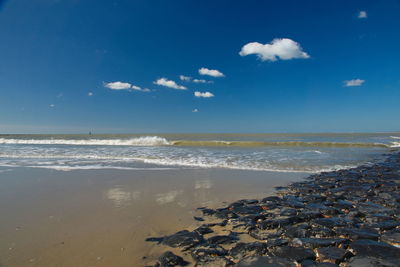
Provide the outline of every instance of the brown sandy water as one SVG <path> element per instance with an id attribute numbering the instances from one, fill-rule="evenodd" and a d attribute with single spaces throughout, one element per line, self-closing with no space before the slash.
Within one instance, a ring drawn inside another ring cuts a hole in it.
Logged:
<path id="1" fill-rule="evenodd" d="M 15 168 L 0 173 L 0 267 L 13 267 L 36 266 L 44 267 L 97 266 L 111 267 L 142 266 L 155 260 L 165 248 L 152 243 L 144 242 L 146 237 L 167 235 L 183 229 L 192 230 L 201 224 L 192 218 L 200 213 L 195 209 L 202 206 L 218 207 L 232 201 L 244 198 L 260 198 L 273 193 L 273 187 L 303 178 L 307 174 L 299 173 L 284 173 L 219 169 L 124 170 L 84 170 L 64 172 L 52 170 L 25 168 Z"/>

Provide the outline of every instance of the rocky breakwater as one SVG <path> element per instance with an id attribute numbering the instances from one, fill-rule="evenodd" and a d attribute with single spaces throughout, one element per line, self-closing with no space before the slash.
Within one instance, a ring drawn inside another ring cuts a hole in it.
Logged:
<path id="1" fill-rule="evenodd" d="M 286 187 L 277 188 L 276 196 L 270 196 L 260 200 L 252 199 L 239 200 L 225 207 L 217 209 L 199 208 L 200 216 L 194 218 L 202 224 L 196 229 L 181 231 L 165 237 L 150 237 L 145 241 L 156 242 L 166 247 L 166 251 L 152 266 L 302 266 L 350 266 L 354 267 L 375 266 L 400 266 L 400 153 L 392 153 L 383 161 L 370 166 L 362 166 L 355 168 L 313 175 L 301 182 L 293 183 Z"/>

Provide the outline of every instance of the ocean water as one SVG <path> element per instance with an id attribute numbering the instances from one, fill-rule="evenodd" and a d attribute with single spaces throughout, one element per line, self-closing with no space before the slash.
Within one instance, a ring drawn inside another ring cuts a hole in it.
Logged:
<path id="1" fill-rule="evenodd" d="M 382 154 L 392 149 L 400 146 L 400 133 L 377 133 L 375 134 L 168 134 L 154 135 L 150 134 L 112 135 L 0 135 L 0 166 L 11 168 L 21 167 L 46 168 L 64 171 L 83 169 L 150 169 L 191 168 L 224 168 L 266 171 L 295 172 L 308 172 L 312 173 L 352 167 L 362 164 L 370 163 L 380 159 Z"/>

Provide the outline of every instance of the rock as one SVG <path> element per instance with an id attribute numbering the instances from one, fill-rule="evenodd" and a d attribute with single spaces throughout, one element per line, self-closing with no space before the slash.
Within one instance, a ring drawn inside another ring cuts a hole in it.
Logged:
<path id="1" fill-rule="evenodd" d="M 258 225 L 260 229 L 264 229 L 262 230 L 269 229 L 274 229 L 289 225 L 299 222 L 299 221 L 298 217 L 294 216 L 288 217 L 290 216 L 283 216 L 272 219 L 268 219 L 262 222 Z"/>
<path id="2" fill-rule="evenodd" d="M 182 257 L 176 255 L 169 251 L 168 251 L 164 253 L 159 257 L 160 266 L 163 267 L 183 266 L 189 265 L 188 264 L 188 262 L 184 261 Z"/>
<path id="3" fill-rule="evenodd" d="M 221 219 L 228 219 L 236 218 L 240 217 L 229 209 L 227 208 L 223 208 L 221 209 L 217 209 L 213 215 L 218 218 Z"/>
<path id="4" fill-rule="evenodd" d="M 263 208 L 261 206 L 255 205 L 252 205 L 248 206 L 235 206 L 229 209 L 234 212 L 234 213 L 243 215 L 244 214 L 258 214 L 263 211 Z"/>
<path id="5" fill-rule="evenodd" d="M 395 229 L 384 233 L 381 237 L 381 241 L 385 242 L 391 245 L 398 247 L 400 247 L 400 229 Z"/>
<path id="6" fill-rule="evenodd" d="M 389 220 L 387 221 L 381 222 L 371 225 L 371 227 L 376 228 L 378 228 L 382 230 L 389 230 L 394 228 L 398 226 L 400 226 L 400 222 L 398 221 L 393 220 Z"/>
<path id="7" fill-rule="evenodd" d="M 322 247 L 324 248 L 320 248 L 316 249 L 316 254 L 319 260 L 322 261 L 330 261 L 328 262 L 339 264 L 345 257 L 347 253 L 348 252 L 344 249 L 336 247 Z"/>
<path id="8" fill-rule="evenodd" d="M 313 228 L 309 230 L 309 232 L 312 237 L 319 238 L 326 238 L 333 237 L 335 234 L 332 230 L 325 227 L 313 227 Z"/>
<path id="9" fill-rule="evenodd" d="M 299 213 L 298 213 L 297 217 L 302 221 L 309 221 L 309 220 L 321 217 L 323 215 L 320 212 L 316 211 L 303 211 Z"/>
<path id="10" fill-rule="evenodd" d="M 379 234 L 376 230 L 372 229 L 352 228 L 337 228 L 335 231 L 337 234 L 345 236 L 353 240 L 360 239 L 365 239 L 378 240 Z"/>
<path id="11" fill-rule="evenodd" d="M 268 240 L 268 239 L 280 237 L 283 231 L 281 230 L 273 231 L 275 230 L 261 230 L 257 228 L 256 228 L 249 230 L 249 235 L 254 238 L 258 240 Z"/>
<path id="12" fill-rule="evenodd" d="M 197 221 L 204 221 L 204 219 L 203 218 L 194 216 L 193 218 Z"/>
<path id="13" fill-rule="evenodd" d="M 394 267 L 398 267 L 399 265 L 397 261 L 392 261 L 373 257 L 361 256 L 355 256 L 357 257 L 352 257 L 347 264 L 347 267 Z"/>
<path id="14" fill-rule="evenodd" d="M 162 243 L 168 246 L 173 247 L 183 247 L 187 248 L 188 247 L 192 247 L 200 243 L 203 239 L 201 235 L 199 233 L 195 232 L 190 232 L 186 230 L 184 230 L 176 233 L 172 235 L 164 237 Z"/>
<path id="15" fill-rule="evenodd" d="M 191 253 L 192 256 L 195 261 L 200 262 L 207 262 L 214 261 L 216 257 L 221 257 L 227 255 L 227 251 L 223 248 L 217 245 L 208 245 L 204 246 L 196 247 Z"/>
<path id="16" fill-rule="evenodd" d="M 223 257 L 214 257 L 213 259 L 208 261 L 202 262 L 198 262 L 193 266 L 198 267 L 233 267 L 234 265 L 234 263 L 228 259 Z"/>
<path id="17" fill-rule="evenodd" d="M 321 218 L 313 220 L 313 224 L 314 223 L 318 225 L 324 226 L 329 228 L 336 227 L 346 226 L 349 222 L 342 218 L 336 217 L 332 217 L 330 218 Z"/>
<path id="18" fill-rule="evenodd" d="M 293 216 L 297 214 L 297 210 L 292 208 L 284 208 L 280 211 L 280 215 L 283 216 Z"/>
<path id="19" fill-rule="evenodd" d="M 239 200 L 234 202 L 229 205 L 229 207 L 242 206 L 246 205 L 257 204 L 259 201 L 256 199 L 241 199 L 243 200 Z"/>
<path id="20" fill-rule="evenodd" d="M 351 202 L 344 200 L 337 200 L 337 201 L 333 203 L 333 206 L 340 209 L 350 209 L 354 207 L 354 204 Z"/>
<path id="21" fill-rule="evenodd" d="M 285 236 L 292 238 L 302 238 L 309 237 L 310 235 L 310 231 L 307 229 L 302 228 L 294 226 L 292 227 L 290 227 L 285 230 Z"/>
<path id="22" fill-rule="evenodd" d="M 148 237 L 150 238 L 146 238 L 145 241 L 148 242 L 157 242 L 159 245 L 163 240 L 165 238 L 161 237 Z"/>
<path id="23" fill-rule="evenodd" d="M 219 235 L 211 237 L 206 240 L 207 243 L 212 244 L 228 244 L 233 243 L 237 241 L 238 241 L 238 237 L 232 233 L 228 235 Z"/>
<path id="24" fill-rule="evenodd" d="M 355 255 L 360 256 L 374 257 L 379 258 L 386 259 L 395 258 L 399 260 L 400 258 L 400 248 L 393 246 L 383 242 L 379 242 L 371 240 L 365 239 L 359 239 L 361 240 L 357 240 L 350 244 L 350 247 L 353 251 Z"/>
<path id="25" fill-rule="evenodd" d="M 292 244 L 297 246 L 301 246 L 311 248 L 315 248 L 331 246 L 335 246 L 339 244 L 343 243 L 347 240 L 346 239 L 338 238 L 296 238 L 292 240 Z"/>
<path id="26" fill-rule="evenodd" d="M 296 263 L 292 260 L 277 257 L 265 256 L 259 256 L 257 257 L 249 257 L 245 258 L 238 263 L 236 267 L 262 267 L 266 266 L 275 267 L 297 267 Z"/>
<path id="27" fill-rule="evenodd" d="M 282 201 L 283 200 L 279 197 L 275 196 L 271 196 L 269 197 L 263 198 L 261 201 L 261 203 L 269 203 L 267 202 L 278 203 Z"/>
<path id="28" fill-rule="evenodd" d="M 267 243 L 267 247 L 283 246 L 288 244 L 290 242 L 286 239 L 279 238 L 275 239 L 268 239 Z"/>
<path id="29" fill-rule="evenodd" d="M 308 210 L 315 211 L 325 215 L 335 215 L 339 213 L 339 212 L 337 209 L 330 207 L 325 206 L 325 205 L 318 203 L 314 203 L 307 205 L 305 208 Z"/>
<path id="30" fill-rule="evenodd" d="M 254 243 L 239 243 L 229 251 L 229 255 L 236 259 L 241 259 L 247 256 L 255 256 L 259 255 L 260 256 L 266 253 L 267 247 L 266 243 L 256 242 L 252 242 Z"/>
<path id="31" fill-rule="evenodd" d="M 286 246 L 282 246 L 284 247 L 275 247 L 270 253 L 274 256 L 281 257 L 279 258 L 284 258 L 300 262 L 304 260 L 309 259 L 314 260 L 315 256 L 314 252 L 310 249 L 298 247 Z"/>
<path id="32" fill-rule="evenodd" d="M 196 232 L 200 234 L 201 235 L 203 235 L 208 234 L 214 232 L 210 227 L 203 225 L 199 227 L 194 230 L 194 232 Z"/>
<path id="33" fill-rule="evenodd" d="M 203 214 L 203 215 L 208 216 L 215 214 L 216 211 L 212 209 L 205 208 L 201 209 L 201 210 Z"/>

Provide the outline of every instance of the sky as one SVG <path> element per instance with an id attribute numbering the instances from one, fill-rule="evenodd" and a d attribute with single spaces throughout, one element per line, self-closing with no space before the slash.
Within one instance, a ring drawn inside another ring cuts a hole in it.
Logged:
<path id="1" fill-rule="evenodd" d="M 375 1 L 315 1 L 208 0 L 198 1 L 176 0 L 0 0 L 0 133 L 133 133 L 230 132 L 373 132 L 400 131 L 400 1 L 391 0 Z"/>

